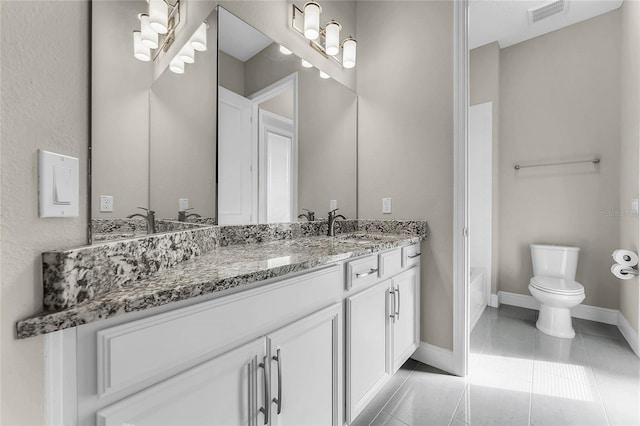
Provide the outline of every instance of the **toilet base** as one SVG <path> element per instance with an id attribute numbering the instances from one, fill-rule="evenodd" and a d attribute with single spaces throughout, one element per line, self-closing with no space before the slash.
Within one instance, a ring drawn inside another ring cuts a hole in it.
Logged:
<path id="1" fill-rule="evenodd" d="M 572 321 L 570 309 L 566 308 L 552 307 L 541 303 L 538 319 L 535 326 L 542 332 L 553 337 L 566 338 L 575 338 L 575 332 L 572 326 Z"/>

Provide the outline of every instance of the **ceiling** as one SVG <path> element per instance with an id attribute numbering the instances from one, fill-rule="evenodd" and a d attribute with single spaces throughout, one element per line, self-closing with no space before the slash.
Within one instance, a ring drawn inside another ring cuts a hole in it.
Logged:
<path id="1" fill-rule="evenodd" d="M 603 14 L 618 8 L 622 5 L 622 0 L 565 0 L 562 12 L 553 15 L 534 23 L 530 23 L 528 10 L 549 4 L 555 1 L 507 0 L 469 0 L 469 48 L 471 49 L 497 41 L 501 49 L 521 42 Z"/>
<path id="2" fill-rule="evenodd" d="M 219 44 L 218 48 L 229 55 L 243 62 L 247 61 L 272 43 L 272 40 L 259 31 L 252 27 L 223 8 L 219 8 L 219 32 L 220 36 L 218 42 Z"/>

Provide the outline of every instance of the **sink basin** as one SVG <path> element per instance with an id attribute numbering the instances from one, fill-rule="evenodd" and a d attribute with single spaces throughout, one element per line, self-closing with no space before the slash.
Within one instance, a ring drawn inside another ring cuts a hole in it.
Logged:
<path id="1" fill-rule="evenodd" d="M 335 241 L 339 243 L 360 244 L 370 244 L 381 241 L 385 240 L 380 236 L 368 234 L 357 234 L 351 233 L 349 234 L 343 234 L 335 236 Z"/>

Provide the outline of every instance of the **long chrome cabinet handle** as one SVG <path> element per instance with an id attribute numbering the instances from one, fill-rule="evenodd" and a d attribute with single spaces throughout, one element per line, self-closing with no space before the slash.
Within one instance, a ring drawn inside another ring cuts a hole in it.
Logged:
<path id="1" fill-rule="evenodd" d="M 421 253 L 417 253 L 413 255 L 408 255 L 408 258 L 412 258 L 410 259 L 418 257 L 422 254 Z"/>
<path id="2" fill-rule="evenodd" d="M 269 383 L 266 364 L 267 362 L 267 356 L 263 356 L 263 362 L 259 364 L 259 367 L 263 368 L 263 376 L 264 398 L 264 407 L 261 407 L 259 411 L 264 414 L 264 425 L 267 425 L 269 422 L 269 413 L 270 409 L 269 396 Z"/>
<path id="3" fill-rule="evenodd" d="M 281 349 L 278 347 L 276 356 L 272 357 L 273 360 L 277 362 L 278 387 L 277 394 L 277 398 L 273 398 L 273 402 L 277 404 L 277 415 L 281 414 L 282 404 L 282 374 L 281 353 Z"/>
<path id="4" fill-rule="evenodd" d="M 363 273 L 356 273 L 356 278 L 360 278 L 365 277 L 378 272 L 378 271 L 377 267 L 376 269 L 371 268 L 369 272 Z"/>
<path id="5" fill-rule="evenodd" d="M 394 289 L 390 289 L 389 291 L 389 295 L 393 297 L 393 312 L 388 316 L 393 319 L 394 323 L 396 320 L 396 294 Z"/>
<path id="6" fill-rule="evenodd" d="M 400 316 L 400 291 L 399 287 L 395 287 L 394 292 L 395 293 L 397 293 L 397 297 L 395 297 L 397 303 L 396 312 L 395 310 L 396 319 L 399 320 Z"/>

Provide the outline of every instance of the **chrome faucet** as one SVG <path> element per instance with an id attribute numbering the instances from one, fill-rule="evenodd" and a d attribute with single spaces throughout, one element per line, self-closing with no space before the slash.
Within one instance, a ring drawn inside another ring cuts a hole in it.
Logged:
<path id="1" fill-rule="evenodd" d="M 186 222 L 187 218 L 194 217 L 198 218 L 202 217 L 200 215 L 195 213 L 187 214 L 187 210 L 191 210 L 194 208 L 189 208 L 178 212 L 178 221 L 182 222 Z"/>
<path id="2" fill-rule="evenodd" d="M 299 220 L 301 218 L 306 218 L 308 222 L 309 221 L 314 221 L 315 219 L 315 212 L 307 209 L 305 208 L 302 209 L 302 210 L 307 212 L 308 213 L 303 213 L 299 215 L 298 216 Z"/>
<path id="3" fill-rule="evenodd" d="M 154 234 L 156 229 L 155 224 L 155 211 L 141 207 L 137 208 L 147 211 L 146 215 L 138 213 L 127 216 L 127 218 L 141 217 L 146 220 L 146 228 L 147 234 Z"/>
<path id="4" fill-rule="evenodd" d="M 339 209 L 337 208 L 328 213 L 328 231 L 327 235 L 332 237 L 336 235 L 334 229 L 335 223 L 338 218 L 343 218 L 341 219 L 346 220 L 346 217 L 342 215 L 336 215 L 336 213 L 335 212 Z"/>

